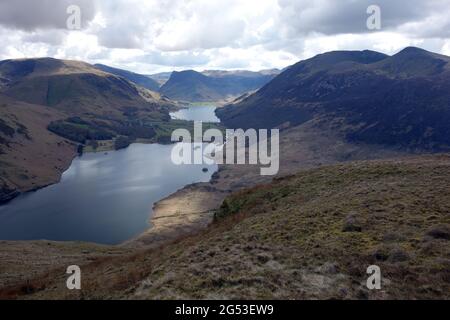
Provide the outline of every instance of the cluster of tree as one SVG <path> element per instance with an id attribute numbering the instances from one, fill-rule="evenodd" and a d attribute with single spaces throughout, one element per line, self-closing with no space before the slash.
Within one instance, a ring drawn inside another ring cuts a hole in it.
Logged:
<path id="1" fill-rule="evenodd" d="M 82 144 L 88 144 L 95 148 L 98 146 L 97 141 L 106 140 L 111 140 L 115 138 L 115 148 L 120 149 L 125 148 L 134 141 L 139 138 L 146 139 L 150 139 L 156 136 L 156 132 L 151 125 L 150 125 L 138 120 L 133 121 L 111 120 L 100 121 L 96 120 L 92 121 L 85 120 L 78 117 L 72 117 L 62 121 L 54 121 L 48 126 L 48 130 L 65 138 Z"/>
<path id="2" fill-rule="evenodd" d="M 118 150 L 127 148 L 135 139 L 134 139 L 130 137 L 122 136 L 120 136 L 116 138 L 114 142 L 114 146 L 115 150 Z"/>
<path id="3" fill-rule="evenodd" d="M 110 127 L 113 131 L 120 135 L 125 136 L 132 137 L 136 138 L 149 139 L 153 138 L 156 134 L 155 130 L 151 126 L 146 124 L 139 121 L 128 122 L 120 121 L 121 122 L 116 122 L 112 125 Z"/>
<path id="4" fill-rule="evenodd" d="M 88 140 L 109 140 L 113 138 L 115 134 L 105 129 L 92 124 L 81 124 L 68 119 L 64 121 L 56 121 L 49 123 L 48 130 L 58 135 L 70 140 L 84 144 Z"/>

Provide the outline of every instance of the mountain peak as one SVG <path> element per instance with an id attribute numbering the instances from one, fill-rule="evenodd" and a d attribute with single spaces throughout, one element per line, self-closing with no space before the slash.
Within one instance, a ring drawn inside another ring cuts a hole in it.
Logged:
<path id="1" fill-rule="evenodd" d="M 386 60 L 380 62 L 377 66 L 392 76 L 399 77 L 428 76 L 436 75 L 441 73 L 446 69 L 446 65 L 450 62 L 450 58 L 446 56 L 435 53 L 416 47 L 407 47 Z"/>
<path id="2" fill-rule="evenodd" d="M 208 74 L 201 73 L 193 70 L 186 70 L 179 72 L 173 72 L 169 80 L 161 87 L 160 92 L 172 99 L 183 101 L 199 102 L 210 101 L 222 101 L 235 98 L 247 92 L 257 90 L 273 79 L 273 75 L 269 75 L 261 73 L 242 70 L 236 72 L 220 71 L 204 71 Z"/>
<path id="3" fill-rule="evenodd" d="M 344 119 L 345 125 L 339 128 L 340 134 L 344 133 L 349 141 L 354 141 L 408 148 L 446 151 L 450 149 L 450 138 L 448 134 L 448 121 L 450 114 L 447 102 L 450 96 L 450 73 L 447 66 L 450 58 L 415 48 L 407 48 L 395 56 L 383 58 L 382 54 L 374 54 L 374 60 L 382 59 L 378 62 L 369 62 L 373 53 L 337 51 L 323 54 L 298 63 L 281 74 L 256 93 L 240 102 L 217 110 L 217 114 L 225 126 L 237 128 L 286 128 L 298 126 L 319 119 Z M 356 128 L 350 128 L 355 124 L 361 125 Z"/>
<path id="4" fill-rule="evenodd" d="M 380 61 L 389 56 L 375 51 L 367 50 L 362 51 L 334 51 L 328 52 L 316 57 L 320 57 L 322 61 L 325 60 L 332 63 L 337 63 L 345 61 L 351 61 L 364 64 L 368 64 Z"/>
<path id="5" fill-rule="evenodd" d="M 393 56 L 394 57 L 421 58 L 419 57 L 428 58 L 439 59 L 445 61 L 450 62 L 450 58 L 447 56 L 440 54 L 428 51 L 424 49 L 416 47 L 411 46 L 405 48 Z"/>
<path id="6" fill-rule="evenodd" d="M 416 47 L 412 46 L 409 46 L 398 52 L 395 56 L 410 55 L 432 55 L 434 54 L 430 52 L 421 48 Z"/>

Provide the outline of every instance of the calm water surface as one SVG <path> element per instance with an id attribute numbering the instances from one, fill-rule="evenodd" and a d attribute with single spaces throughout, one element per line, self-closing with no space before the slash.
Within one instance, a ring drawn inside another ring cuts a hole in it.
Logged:
<path id="1" fill-rule="evenodd" d="M 117 244 L 130 239 L 146 230 L 149 226 L 153 204 L 189 184 L 209 181 L 218 166 L 194 165 L 175 166 L 170 159 L 173 146 L 154 144 L 134 144 L 126 149 L 104 153 L 89 153 L 75 159 L 70 167 L 63 175 L 60 183 L 18 197 L 6 205 L 0 207 L 0 240 L 38 240 L 42 239 L 60 241 L 83 241 L 107 244 Z M 185 109 L 176 114 L 179 119 L 213 121 L 215 107 L 202 107 L 201 111 Z M 204 172 L 205 167 L 208 171 Z"/>
<path id="2" fill-rule="evenodd" d="M 206 122 L 217 123 L 221 121 L 215 114 L 216 106 L 212 105 L 192 105 L 186 108 L 185 108 L 173 113 L 171 113 L 171 117 L 174 119 L 188 120 L 193 121 L 201 121 Z"/>

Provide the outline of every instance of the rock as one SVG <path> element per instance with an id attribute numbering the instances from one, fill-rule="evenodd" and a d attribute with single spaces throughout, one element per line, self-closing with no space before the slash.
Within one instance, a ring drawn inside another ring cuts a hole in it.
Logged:
<path id="1" fill-rule="evenodd" d="M 382 248 L 377 248 L 372 254 L 374 258 L 378 261 L 384 261 L 388 260 L 389 256 L 389 252 L 388 251 L 385 247 L 380 247 Z"/>
<path id="2" fill-rule="evenodd" d="M 258 261 L 262 263 L 266 263 L 272 259 L 272 257 L 270 255 L 263 253 L 259 254 L 257 256 Z"/>
<path id="3" fill-rule="evenodd" d="M 5 204 L 11 200 L 21 194 L 20 193 L 20 192 L 16 190 L 10 189 L 6 187 L 0 187 L 0 205 Z"/>
<path id="4" fill-rule="evenodd" d="M 316 267 L 316 272 L 318 272 L 324 274 L 337 274 L 339 271 L 338 265 L 335 263 L 328 262 L 319 267 L 317 269 Z"/>
<path id="5" fill-rule="evenodd" d="M 272 270 L 278 271 L 276 270 L 282 270 L 283 268 L 283 266 L 281 264 L 274 260 L 271 260 L 266 263 L 265 264 L 266 267 Z"/>
<path id="6" fill-rule="evenodd" d="M 356 216 L 355 214 L 349 214 L 346 218 L 344 222 L 343 230 L 341 231 L 346 232 L 362 232 L 362 228 L 359 222 L 357 221 Z"/>
<path id="7" fill-rule="evenodd" d="M 445 225 L 440 225 L 432 227 L 426 234 L 428 236 L 434 239 L 439 239 L 450 240 L 450 229 L 449 225 L 443 224 Z"/>
<path id="8" fill-rule="evenodd" d="M 388 261 L 392 263 L 404 262 L 409 260 L 410 259 L 410 255 L 404 250 L 400 248 L 394 248 L 389 254 L 389 256 Z"/>
<path id="9" fill-rule="evenodd" d="M 209 169 L 208 168 L 204 168 L 201 170 L 205 173 L 209 171 Z"/>

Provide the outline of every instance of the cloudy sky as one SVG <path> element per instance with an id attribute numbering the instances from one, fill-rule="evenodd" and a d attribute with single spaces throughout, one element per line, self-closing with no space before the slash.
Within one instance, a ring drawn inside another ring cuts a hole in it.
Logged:
<path id="1" fill-rule="evenodd" d="M 450 0 L 249 0 L 11 0 L 0 0 L 0 59 L 48 56 L 58 58 L 83 60 L 92 63 L 102 63 L 146 74 L 166 71 L 188 69 L 255 69 L 282 68 L 298 61 L 326 51 L 339 50 L 371 49 L 392 54 L 407 46 L 412 45 L 450 55 Z M 381 10 L 381 30 L 368 30 L 366 22 L 368 17 L 367 8 L 371 5 L 378 5 Z M 71 30 L 67 29 L 67 7 L 77 5 L 81 10 L 81 30 Z"/>

